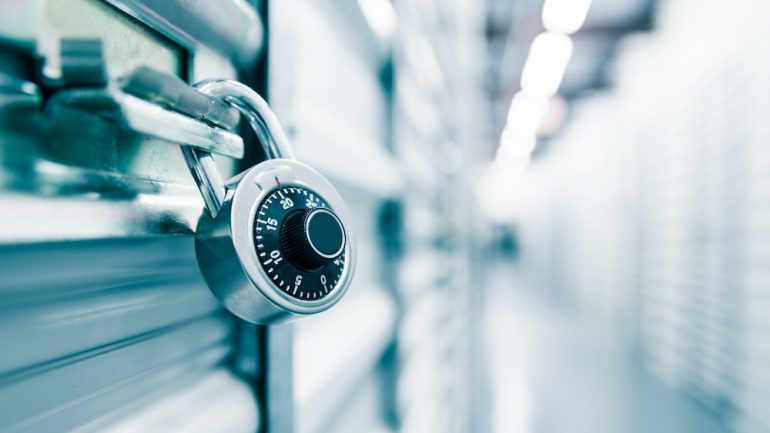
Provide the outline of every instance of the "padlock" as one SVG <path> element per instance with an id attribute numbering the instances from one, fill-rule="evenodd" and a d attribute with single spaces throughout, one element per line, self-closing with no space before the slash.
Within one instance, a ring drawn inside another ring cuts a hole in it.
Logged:
<path id="1" fill-rule="evenodd" d="M 260 324 L 275 323 L 321 312 L 331 307 L 344 296 L 351 282 L 355 265 L 355 244 L 350 229 L 350 216 L 342 197 L 327 179 L 309 166 L 295 160 L 285 133 L 268 104 L 253 90 L 238 82 L 226 80 L 207 80 L 194 85 L 198 91 L 223 100 L 239 110 L 252 127 L 268 159 L 224 182 L 210 153 L 183 145 L 183 153 L 207 206 L 197 224 L 195 247 L 199 267 L 210 289 L 229 311 L 247 321 Z"/>

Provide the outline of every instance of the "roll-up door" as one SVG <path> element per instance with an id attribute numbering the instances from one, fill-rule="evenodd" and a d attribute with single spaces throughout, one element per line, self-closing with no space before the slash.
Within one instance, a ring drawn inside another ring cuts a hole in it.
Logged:
<path id="1" fill-rule="evenodd" d="M 180 78 L 174 85 L 211 77 L 235 78 L 236 68 L 252 65 L 262 47 L 262 25 L 253 7 L 241 1 L 155 1 L 39 0 L 0 8 L 0 303 L 0 432 L 106 431 L 111 432 L 256 432 L 261 422 L 255 390 L 258 357 L 256 329 L 235 322 L 223 310 L 207 288 L 195 261 L 192 233 L 203 203 L 178 148 L 182 142 L 224 149 L 243 148 L 243 140 L 219 127 L 228 122 L 213 112 L 199 113 L 166 93 L 177 87 L 138 88 L 126 79 L 138 69 Z M 224 156 L 218 161 L 225 174 L 233 174 L 236 159 Z"/>
<path id="2" fill-rule="evenodd" d="M 158 399 L 164 395 L 216 377 L 225 382 L 223 364 L 231 352 L 232 324 L 219 310 L 218 305 L 196 273 L 189 239 L 180 237 L 173 239 L 121 239 L 4 246 L 0 252 L 3 280 L 0 285 L 4 301 L 0 332 L 4 354 L 0 363 L 2 381 L 0 430 L 16 432 L 65 431 L 89 423 L 103 423 Z M 232 380 L 231 387 L 247 388 Z M 244 409 L 244 417 L 256 408 Z"/>

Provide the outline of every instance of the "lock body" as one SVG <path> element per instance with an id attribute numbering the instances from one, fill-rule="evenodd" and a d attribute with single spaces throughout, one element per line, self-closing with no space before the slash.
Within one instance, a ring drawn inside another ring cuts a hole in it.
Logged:
<path id="1" fill-rule="evenodd" d="M 321 312 L 336 304 L 348 290 L 355 264 L 355 244 L 350 232 L 350 215 L 339 194 L 325 178 L 307 165 L 288 159 L 273 159 L 265 161 L 246 171 L 229 184 L 223 202 L 215 215 L 205 211 L 199 220 L 196 238 L 196 253 L 201 271 L 213 293 L 234 315 L 253 323 L 274 323 Z"/>
<path id="2" fill-rule="evenodd" d="M 259 95 L 243 84 L 226 80 L 207 80 L 194 85 L 198 91 L 219 99 L 240 111 L 253 130 L 268 159 L 224 183 L 211 154 L 188 146 L 181 148 L 207 207 L 198 221 L 195 246 L 199 267 L 210 289 L 229 311 L 247 321 L 260 324 L 270 324 L 321 312 L 336 304 L 348 290 L 355 265 L 355 244 L 350 229 L 350 215 L 341 197 L 329 181 L 310 167 L 295 160 L 285 133 L 271 109 Z"/>

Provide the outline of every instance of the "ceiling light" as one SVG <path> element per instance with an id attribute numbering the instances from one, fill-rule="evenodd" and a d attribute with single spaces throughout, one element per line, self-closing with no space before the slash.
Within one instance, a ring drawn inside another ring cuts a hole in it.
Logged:
<path id="1" fill-rule="evenodd" d="M 542 97 L 551 97 L 557 92 L 572 53 L 572 41 L 569 36 L 563 34 L 551 32 L 545 32 L 537 36 L 532 43 L 529 54 L 523 69 L 521 80 L 522 89 Z"/>
<path id="2" fill-rule="evenodd" d="M 545 0 L 542 12 L 542 20 L 545 30 L 567 34 L 575 33 L 583 25 L 592 0 Z"/>
<path id="3" fill-rule="evenodd" d="M 396 13 L 392 5 L 389 0 L 358 0 L 359 5 L 367 21 L 377 35 L 384 39 L 389 39 L 395 31 L 396 23 Z"/>
<path id="4" fill-rule="evenodd" d="M 538 130 L 545 116 L 549 106 L 549 102 L 547 98 L 523 90 L 516 93 L 512 99 L 507 118 L 507 127 L 518 130 L 530 132 L 534 133 Z"/>

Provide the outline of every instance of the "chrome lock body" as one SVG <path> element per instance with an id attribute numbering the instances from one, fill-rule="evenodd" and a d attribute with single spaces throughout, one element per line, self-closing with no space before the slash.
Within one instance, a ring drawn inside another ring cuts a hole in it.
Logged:
<path id="1" fill-rule="evenodd" d="M 343 297 L 349 287 L 355 264 L 355 245 L 350 230 L 350 215 L 340 195 L 330 182 L 312 168 L 295 160 L 284 131 L 267 103 L 255 92 L 243 84 L 227 80 L 208 80 L 194 85 L 198 91 L 223 100 L 239 110 L 254 130 L 268 158 L 224 183 L 210 153 L 184 145 L 183 152 L 206 203 L 206 208 L 199 220 L 196 233 L 196 254 L 200 269 L 211 290 L 229 311 L 247 321 L 260 324 L 274 323 L 321 312 L 331 307 Z"/>

